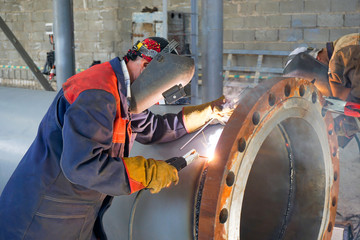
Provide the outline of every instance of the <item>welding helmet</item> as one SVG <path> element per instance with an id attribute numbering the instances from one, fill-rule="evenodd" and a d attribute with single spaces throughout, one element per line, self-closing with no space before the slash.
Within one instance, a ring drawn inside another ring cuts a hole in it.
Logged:
<path id="1" fill-rule="evenodd" d="M 328 66 L 325 65 L 306 52 L 301 52 L 298 54 L 296 54 L 289 64 L 287 64 L 283 71 L 283 76 L 288 77 L 294 77 L 308 79 L 309 81 L 313 81 L 314 85 L 319 89 L 322 94 L 327 96 L 331 96 L 331 92 L 329 83 L 328 78 Z"/>
<path id="2" fill-rule="evenodd" d="M 192 58 L 178 55 L 175 49 L 179 44 L 174 41 L 169 42 L 165 39 L 155 37 L 144 40 L 143 42 L 137 42 L 131 50 L 137 56 L 144 58 L 150 62 L 144 70 L 139 76 L 131 85 L 130 113 L 139 113 L 147 109 L 164 98 L 169 103 L 173 102 L 180 98 L 185 96 L 184 86 L 188 84 L 192 78 L 194 73 L 194 62 Z"/>
<path id="3" fill-rule="evenodd" d="M 285 67 L 292 61 L 294 57 L 303 52 L 306 53 L 311 56 L 315 59 L 317 59 L 318 53 L 323 49 L 319 49 L 310 47 L 299 47 L 295 49 L 289 54 L 287 63 L 286 63 Z"/>

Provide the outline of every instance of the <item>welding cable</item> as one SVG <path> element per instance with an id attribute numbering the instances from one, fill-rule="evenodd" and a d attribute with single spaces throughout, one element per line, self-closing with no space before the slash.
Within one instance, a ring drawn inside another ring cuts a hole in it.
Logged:
<path id="1" fill-rule="evenodd" d="M 177 157 L 171 158 L 165 161 L 166 162 L 176 168 L 177 171 L 179 171 L 185 167 L 189 164 L 196 158 L 192 158 L 190 156 L 193 156 L 198 153 L 193 149 L 187 154 L 183 157 Z M 133 234 L 133 226 L 136 209 L 138 203 L 141 195 L 146 189 L 145 187 L 145 189 L 141 189 L 137 194 L 135 198 L 131 209 L 129 222 L 128 229 L 128 240 L 132 240 Z M 188 160 L 185 159 L 186 157 L 190 157 Z M 187 156 L 186 155 L 190 154 Z"/>
<path id="2" fill-rule="evenodd" d="M 354 136 L 356 141 L 358 145 L 359 151 L 360 153 L 360 140 L 358 136 L 357 135 L 356 133 L 355 136 Z"/>
<path id="3" fill-rule="evenodd" d="M 136 210 L 137 205 L 140 198 L 140 196 L 144 191 L 146 189 L 141 189 L 137 194 L 135 198 L 131 209 L 129 222 L 128 229 L 128 240 L 132 240 L 133 226 L 134 218 Z"/>

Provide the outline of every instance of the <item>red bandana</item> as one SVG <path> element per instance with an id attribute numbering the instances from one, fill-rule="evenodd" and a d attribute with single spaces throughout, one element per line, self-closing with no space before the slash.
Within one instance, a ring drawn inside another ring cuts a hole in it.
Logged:
<path id="1" fill-rule="evenodd" d="M 161 51 L 160 44 L 155 41 L 151 39 L 148 38 L 142 41 L 142 42 L 145 47 L 149 50 L 153 49 L 154 50 L 157 52 L 160 52 Z M 141 54 L 141 57 L 145 59 L 149 62 L 151 62 L 152 58 L 143 54 Z"/>

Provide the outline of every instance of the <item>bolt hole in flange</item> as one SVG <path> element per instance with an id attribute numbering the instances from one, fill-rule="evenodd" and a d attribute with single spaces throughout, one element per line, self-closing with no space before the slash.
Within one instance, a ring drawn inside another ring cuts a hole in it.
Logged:
<path id="1" fill-rule="evenodd" d="M 274 95 L 275 94 L 270 93 L 269 96 L 268 101 L 270 106 L 273 106 L 275 103 L 276 99 Z"/>
<path id="2" fill-rule="evenodd" d="M 337 149 L 335 147 L 333 150 L 332 156 L 335 157 L 336 157 L 337 153 Z"/>
<path id="3" fill-rule="evenodd" d="M 332 200 L 332 206 L 335 207 L 336 205 L 336 197 L 333 197 Z"/>
<path id="4" fill-rule="evenodd" d="M 328 232 L 331 232 L 333 227 L 332 223 L 330 222 L 328 226 L 328 230 L 327 228 Z"/>
<path id="5" fill-rule="evenodd" d="M 290 96 L 291 91 L 291 87 L 288 83 L 285 87 L 284 92 L 285 96 L 288 97 Z"/>
<path id="6" fill-rule="evenodd" d="M 226 182 L 227 186 L 231 187 L 234 183 L 235 179 L 235 175 L 234 172 L 230 171 L 227 176 L 226 178 Z"/>
<path id="7" fill-rule="evenodd" d="M 333 130 L 331 128 L 328 132 L 329 135 L 332 135 L 333 134 Z"/>
<path id="8" fill-rule="evenodd" d="M 252 121 L 254 125 L 258 125 L 258 124 L 260 121 L 260 114 L 258 112 L 254 112 L 252 119 Z"/>
<path id="9" fill-rule="evenodd" d="M 317 101 L 317 96 L 316 92 L 313 92 L 312 95 L 312 103 L 314 103 L 314 105 Z"/>
<path id="10" fill-rule="evenodd" d="M 238 151 L 242 153 L 242 151 L 243 153 L 246 147 L 246 140 L 244 138 L 240 138 L 238 142 Z"/>
<path id="11" fill-rule="evenodd" d="M 225 207 L 224 209 L 222 209 L 219 216 L 219 220 L 221 224 L 223 224 L 227 221 L 228 217 L 228 211 Z"/>
<path id="12" fill-rule="evenodd" d="M 305 86 L 303 85 L 301 85 L 299 89 L 299 94 L 302 98 L 305 94 Z"/>
<path id="13" fill-rule="evenodd" d="M 323 108 L 322 107 L 321 113 L 322 117 L 325 117 L 327 112 L 327 109 Z"/>

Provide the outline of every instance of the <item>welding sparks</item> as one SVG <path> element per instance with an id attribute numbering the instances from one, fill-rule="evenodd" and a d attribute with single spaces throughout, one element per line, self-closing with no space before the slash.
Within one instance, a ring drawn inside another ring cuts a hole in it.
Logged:
<path id="1" fill-rule="evenodd" d="M 209 136 L 207 143 L 207 149 L 206 156 L 208 159 L 208 161 L 212 161 L 214 157 L 215 151 L 215 149 L 221 134 L 223 130 L 224 129 L 218 129 L 215 133 Z"/>

